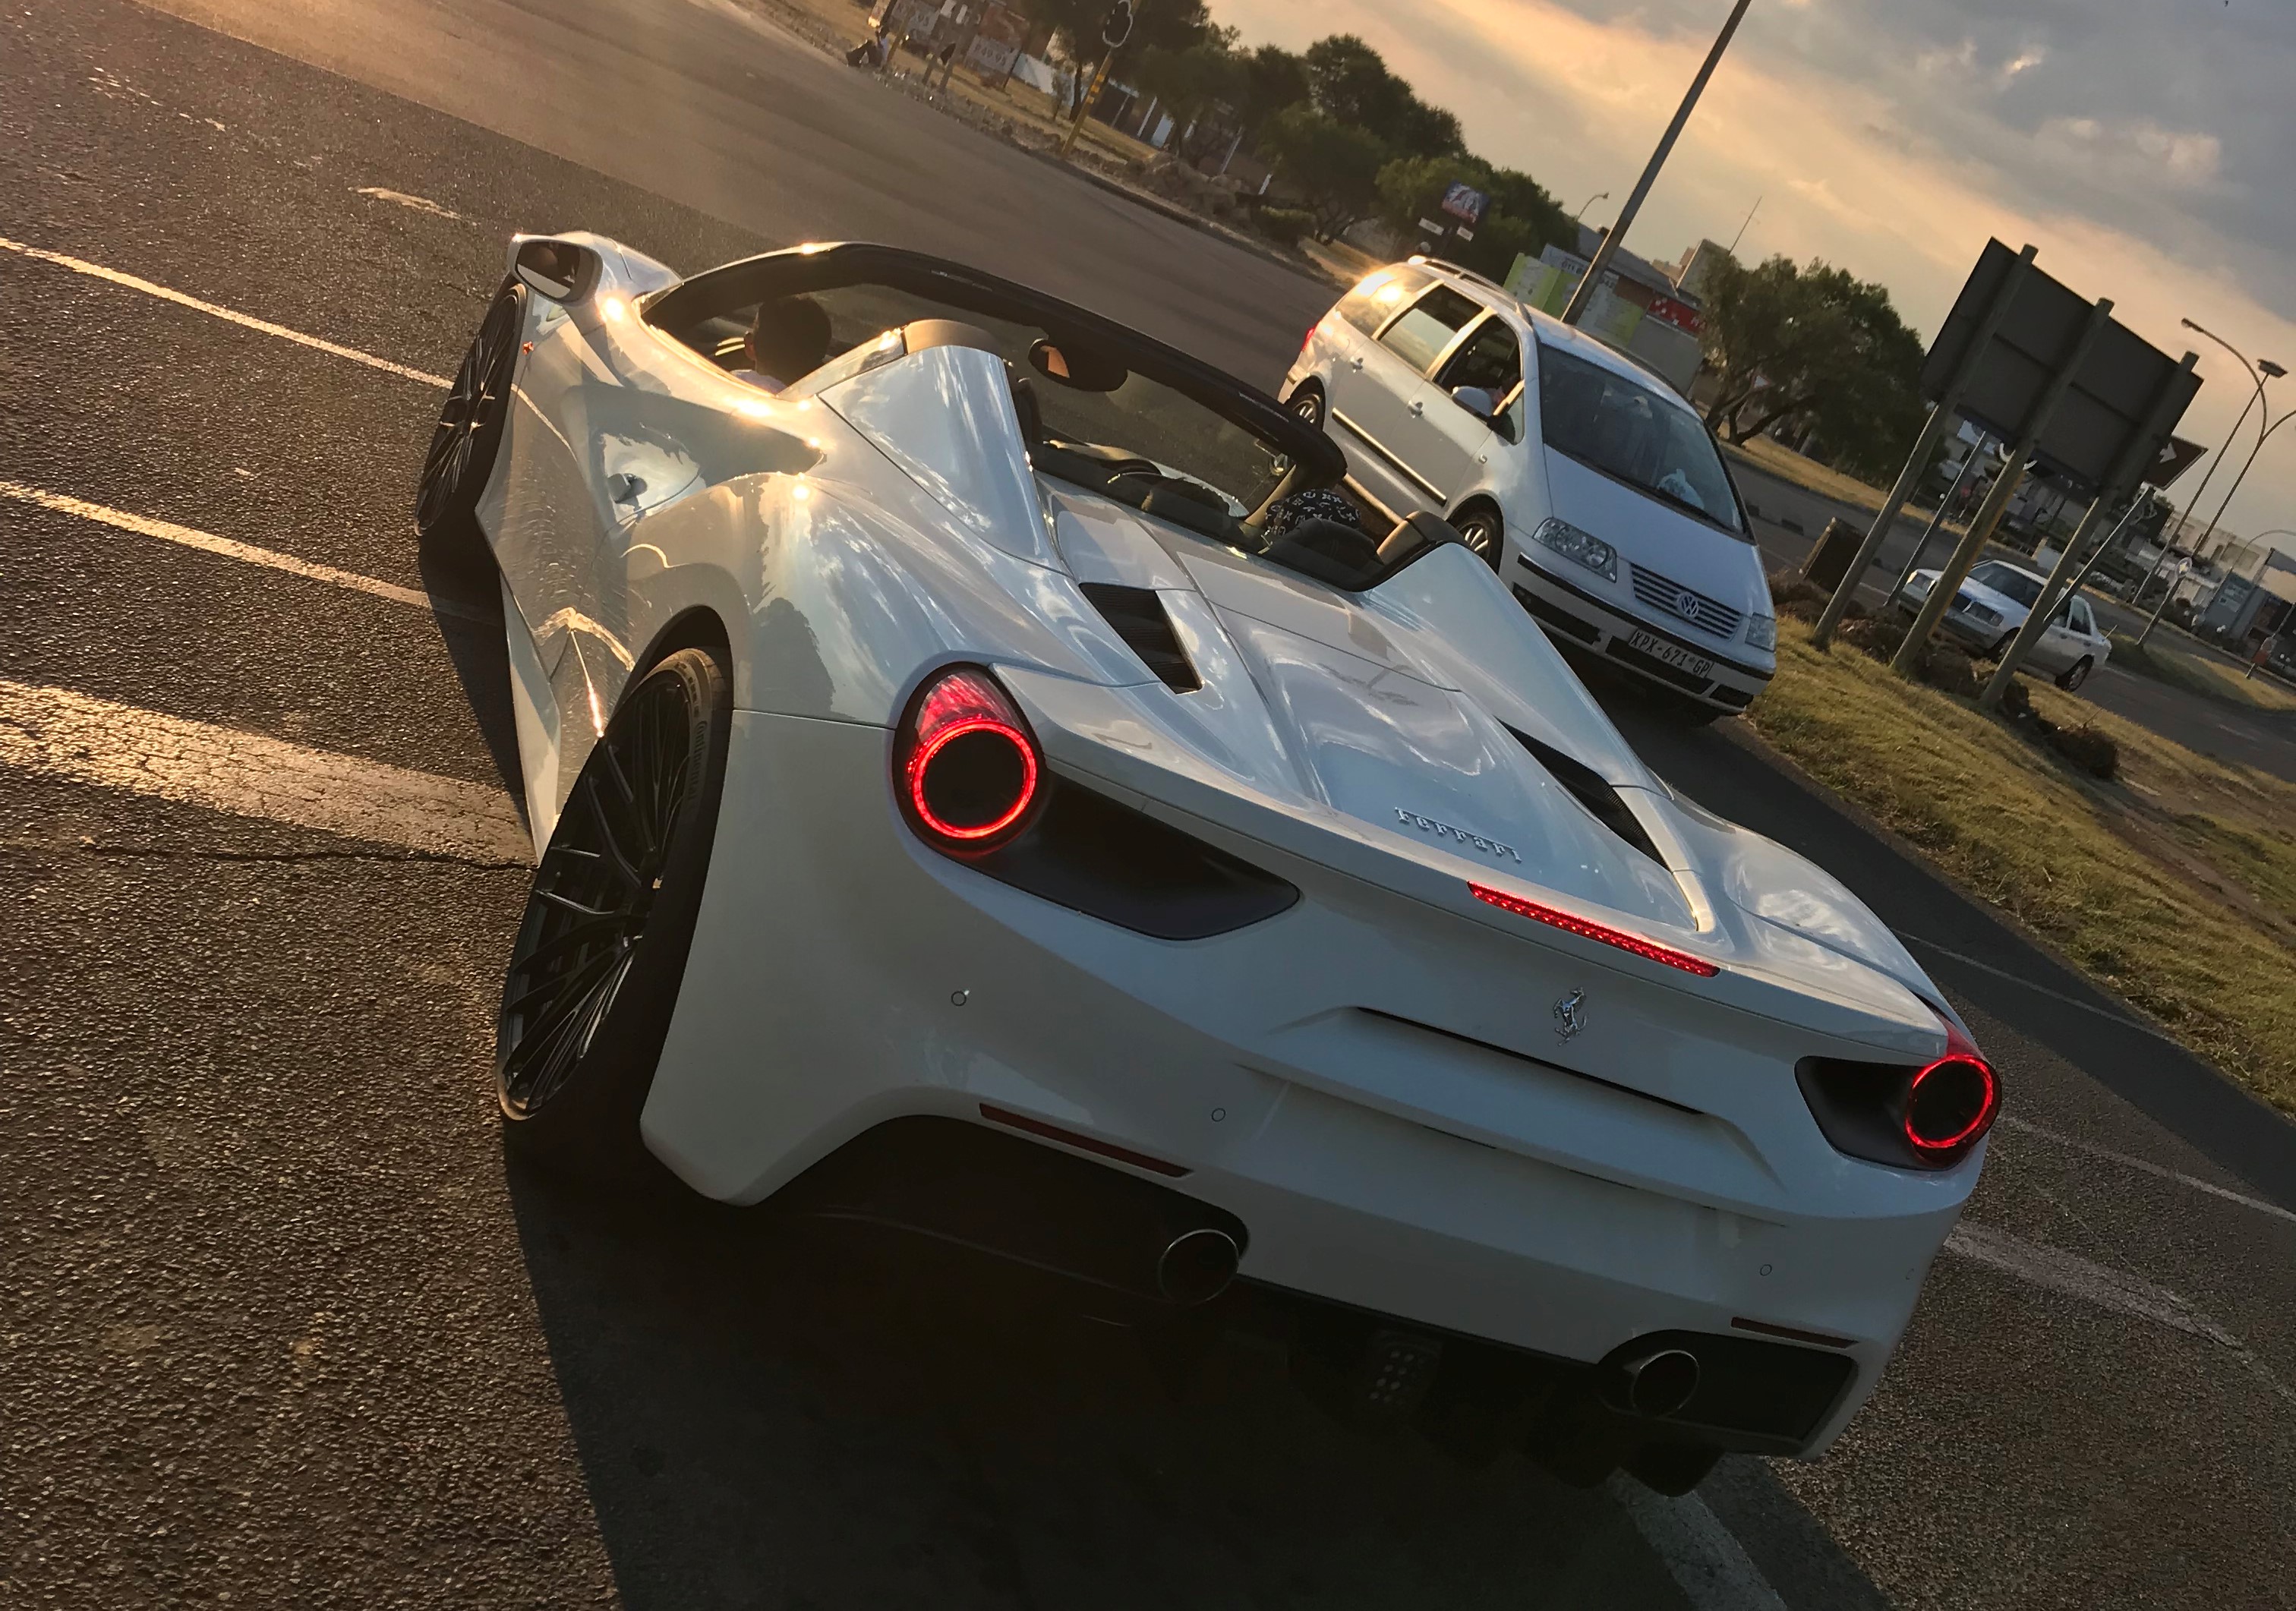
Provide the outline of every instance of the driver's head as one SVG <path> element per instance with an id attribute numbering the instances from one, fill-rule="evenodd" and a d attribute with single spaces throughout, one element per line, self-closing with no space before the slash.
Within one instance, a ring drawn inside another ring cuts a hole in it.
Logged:
<path id="1" fill-rule="evenodd" d="M 832 338 L 831 323 L 826 313 L 810 298 L 797 296 L 760 303 L 745 341 L 750 367 L 787 384 L 794 381 L 826 363 Z"/>

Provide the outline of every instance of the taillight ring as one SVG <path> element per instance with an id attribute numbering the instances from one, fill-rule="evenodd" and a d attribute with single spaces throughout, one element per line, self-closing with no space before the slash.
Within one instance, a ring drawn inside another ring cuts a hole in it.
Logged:
<path id="1" fill-rule="evenodd" d="M 1906 1088 L 1903 1133 L 1919 1156 L 1939 1157 L 1969 1146 L 1989 1128 L 1999 1107 L 1999 1082 L 1994 1070 L 1982 1058 L 1955 1051 L 1916 1071 Z M 1941 1134 L 1925 1134 L 1917 1124 L 1917 1108 L 1923 1084 L 1936 1077 L 1964 1077 L 1964 1070 L 1976 1078 L 1976 1099 L 1965 1120 Z"/>
<path id="2" fill-rule="evenodd" d="M 958 666 L 938 672 L 921 689 L 896 736 L 895 780 L 904 814 L 927 842 L 950 854 L 977 853 L 992 847 L 1019 830 L 1040 800 L 1045 773 L 1040 749 L 1018 709 L 989 673 L 977 666 Z"/>

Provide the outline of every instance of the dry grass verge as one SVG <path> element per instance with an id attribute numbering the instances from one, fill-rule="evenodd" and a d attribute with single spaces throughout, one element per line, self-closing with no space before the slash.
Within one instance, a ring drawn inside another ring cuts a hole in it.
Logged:
<path id="1" fill-rule="evenodd" d="M 2240 669 L 2208 653 L 2182 647 L 2167 633 L 2155 634 L 2140 647 L 2133 638 L 2116 633 L 2112 637 L 2111 664 L 2201 695 L 2246 708 L 2278 712 L 2296 711 L 2296 692 L 2263 672 L 2247 678 Z"/>
<path id="2" fill-rule="evenodd" d="M 2060 730 L 2092 729 L 2118 746 L 2120 778 L 2103 782 L 1965 699 L 1902 682 L 1868 655 L 1841 645 L 1824 655 L 1810 648 L 1807 626 L 1781 620 L 1778 676 L 1751 710 L 1756 727 L 1782 752 L 1921 848 L 1956 882 L 2050 944 L 2092 978 L 2157 1019 L 2171 1034 L 2285 1111 L 2296 1116 L 2296 786 L 2195 754 L 2049 686 L 2030 689 L 2031 708 Z"/>

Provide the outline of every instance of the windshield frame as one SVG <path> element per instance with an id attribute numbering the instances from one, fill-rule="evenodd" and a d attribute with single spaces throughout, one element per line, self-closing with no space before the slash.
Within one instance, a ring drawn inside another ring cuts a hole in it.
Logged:
<path id="1" fill-rule="evenodd" d="M 1718 440 L 1699 415 L 1667 391 L 1639 376 L 1620 373 L 1617 369 L 1534 332 L 1529 344 L 1536 350 L 1537 377 L 1541 382 L 1539 415 L 1537 432 L 1524 431 L 1525 446 L 1532 442 L 1608 480 L 1747 545 L 1757 545 L 1751 516 Z M 1544 387 L 1549 355 L 1554 355 L 1600 372 L 1610 380 L 1649 393 L 1657 406 L 1686 416 L 1705 438 L 1739 523 L 1734 527 L 1726 524 L 1713 513 L 1654 487 L 1629 478 L 1560 446 L 1549 438 Z M 1523 383 L 1527 391 L 1531 375 L 1526 374 Z"/>
<path id="2" fill-rule="evenodd" d="M 1214 413 L 1292 462 L 1292 487 L 1336 485 L 1347 471 L 1344 454 L 1328 436 L 1297 418 L 1272 397 L 1227 372 L 1114 320 L 1013 282 L 929 254 L 869 242 L 801 246 L 745 258 L 697 274 L 643 298 L 638 307 L 649 326 L 692 350 L 701 351 L 691 336 L 715 319 L 763 301 L 843 288 L 874 285 L 904 291 L 1009 323 L 1030 325 L 1103 355 Z"/>

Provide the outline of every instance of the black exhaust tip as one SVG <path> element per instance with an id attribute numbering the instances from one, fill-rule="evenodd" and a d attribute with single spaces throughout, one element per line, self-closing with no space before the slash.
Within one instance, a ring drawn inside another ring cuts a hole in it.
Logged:
<path id="1" fill-rule="evenodd" d="M 1673 1348 L 1661 1350 L 1628 1362 L 1623 1368 L 1628 1405 L 1637 1413 L 1656 1418 L 1670 1417 L 1681 1411 L 1690 1401 L 1699 1384 L 1701 1367 L 1695 1356 L 1684 1349 Z"/>
<path id="2" fill-rule="evenodd" d="M 1157 1261 L 1157 1287 L 1167 1300 L 1185 1307 L 1208 1303 L 1220 1295 L 1237 1273 L 1241 1253 L 1235 1239 L 1225 1231 L 1205 1227 L 1186 1231 L 1168 1243 Z"/>

